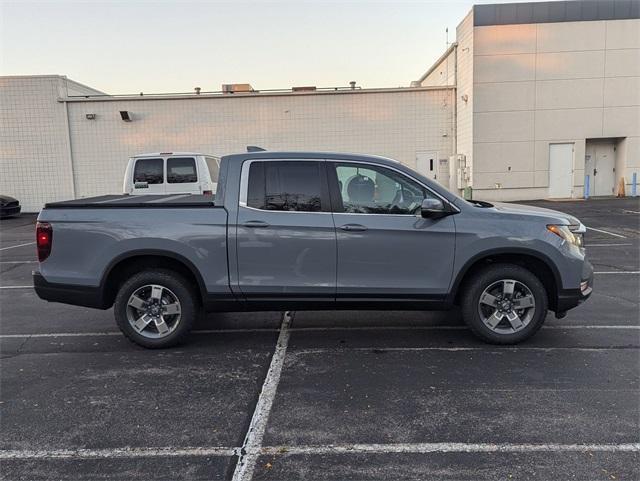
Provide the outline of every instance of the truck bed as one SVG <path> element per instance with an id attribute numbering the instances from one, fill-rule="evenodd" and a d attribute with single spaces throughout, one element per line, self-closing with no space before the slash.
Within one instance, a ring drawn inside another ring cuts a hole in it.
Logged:
<path id="1" fill-rule="evenodd" d="M 44 204 L 46 209 L 53 208 L 57 209 L 64 208 L 76 209 L 87 208 L 95 209 L 101 208 L 174 208 L 215 207 L 215 197 L 208 195 L 180 194 L 140 195 L 106 195 Z"/>

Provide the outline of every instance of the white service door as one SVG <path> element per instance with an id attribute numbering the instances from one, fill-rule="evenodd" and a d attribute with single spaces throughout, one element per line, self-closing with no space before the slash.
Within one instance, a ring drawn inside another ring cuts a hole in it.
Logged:
<path id="1" fill-rule="evenodd" d="M 609 196 L 614 194 L 615 190 L 615 153 L 613 143 L 596 144 L 595 155 L 595 163 L 593 175 L 594 183 L 592 195 L 597 196 Z"/>
<path id="2" fill-rule="evenodd" d="M 438 180 L 438 151 L 430 151 L 428 152 L 416 152 L 416 163 L 417 171 L 426 177 L 434 180 Z"/>
<path id="3" fill-rule="evenodd" d="M 549 198 L 570 198 L 572 195 L 574 143 L 564 143 L 562 144 L 550 144 L 549 149 Z"/>

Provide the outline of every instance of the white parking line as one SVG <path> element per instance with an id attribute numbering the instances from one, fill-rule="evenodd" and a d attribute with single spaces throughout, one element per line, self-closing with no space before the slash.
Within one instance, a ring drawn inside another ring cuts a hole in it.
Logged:
<path id="1" fill-rule="evenodd" d="M 15 459 L 23 460 L 26 459 L 49 459 L 53 458 L 62 459 L 85 459 L 108 458 L 136 458 L 176 456 L 231 456 L 237 453 L 237 448 L 223 447 L 173 447 L 145 448 L 134 448 L 96 449 L 66 449 L 44 450 L 0 450 L 0 459 L 6 460 Z"/>
<path id="2" fill-rule="evenodd" d="M 623 211 L 624 212 L 636 214 L 640 214 L 640 211 L 636 211 L 632 210 L 622 209 Z"/>
<path id="3" fill-rule="evenodd" d="M 383 454 L 392 453 L 438 453 L 455 452 L 478 453 L 512 453 L 537 452 L 640 452 L 640 443 L 609 444 L 519 444 L 503 443 L 499 444 L 489 443 L 414 443 L 412 444 L 366 444 L 332 445 L 299 446 L 295 447 L 283 446 L 266 447 L 262 449 L 262 454 L 282 454 L 286 455 L 309 454 L 315 455 L 324 454 L 342 454 L 365 453 Z"/>
<path id="4" fill-rule="evenodd" d="M 595 271 L 594 274 L 606 275 L 609 274 L 640 274 L 640 271 Z"/>
<path id="5" fill-rule="evenodd" d="M 0 264 L 34 264 L 38 262 L 39 261 L 0 261 Z"/>
<path id="6" fill-rule="evenodd" d="M 631 246 L 634 244 L 630 243 L 611 243 L 607 244 L 589 244 L 585 245 L 585 248 L 598 247 L 602 247 L 621 246 Z"/>
<path id="7" fill-rule="evenodd" d="M 467 326 L 462 325 L 460 326 L 349 326 L 307 327 L 289 328 L 289 332 L 311 332 L 334 331 L 386 331 L 391 330 L 396 331 L 417 330 L 415 331 L 456 330 L 470 330 Z M 72 332 L 66 333 L 4 334 L 0 334 L 0 339 L 7 338 L 46 338 L 120 336 L 122 335 L 120 331 L 109 331 L 107 332 Z M 640 325 L 546 325 L 541 328 L 545 330 L 578 330 L 582 329 L 609 330 L 640 330 Z M 231 329 L 193 330 L 192 334 L 197 335 L 239 333 L 252 333 L 279 332 L 281 329 L 273 328 L 235 328 Z"/>
<path id="8" fill-rule="evenodd" d="M 0 251 L 8 250 L 11 249 L 35 244 L 35 242 L 30 242 L 28 243 L 27 243 L 11 246 L 0 248 Z"/>
<path id="9" fill-rule="evenodd" d="M 600 444 L 560 444 L 556 443 L 534 444 L 499 443 L 409 443 L 387 444 L 357 444 L 335 445 L 269 446 L 261 447 L 257 454 L 270 455 L 311 455 L 344 454 L 439 453 L 455 452 L 460 453 L 519 453 L 542 452 L 640 452 L 640 443 Z M 164 447 L 154 448 L 141 447 L 137 448 L 87 449 L 18 450 L 0 450 L 0 460 L 69 459 L 95 459 L 200 456 L 226 456 L 242 455 L 242 448 L 230 447 Z"/>
<path id="10" fill-rule="evenodd" d="M 587 229 L 597 232 L 598 232 L 610 235 L 615 237 L 622 238 L 626 238 L 626 236 L 599 229 L 590 227 L 587 227 Z"/>
<path id="11" fill-rule="evenodd" d="M 560 330 L 573 329 L 623 329 L 636 330 L 640 330 L 640 325 L 554 325 L 552 326 L 543 326 L 543 329 L 556 329 Z"/>
<path id="12" fill-rule="evenodd" d="M 240 453 L 231 481 L 248 481 L 252 479 L 256 463 L 259 456 L 266 427 L 279 382 L 285 358 L 290 334 L 289 328 L 294 313 L 284 312 L 280 333 L 274 353 L 246 435 Z"/>
<path id="13" fill-rule="evenodd" d="M 488 345 L 483 347 L 478 346 L 458 347 L 445 347 L 431 346 L 409 347 L 384 347 L 380 346 L 358 347 L 336 347 L 318 348 L 300 349 L 295 351 L 295 355 L 308 354 L 325 354 L 329 353 L 361 351 L 366 352 L 403 352 L 431 351 L 448 352 L 481 351 L 488 353 L 498 353 L 512 351 L 538 351 L 542 352 L 563 351 L 593 352 L 614 351 L 628 350 L 637 352 L 638 347 L 632 346 L 613 346 L 591 347 L 576 347 L 566 346 L 548 347 L 526 346 L 503 346 L 497 347 Z"/>
<path id="14" fill-rule="evenodd" d="M 106 332 L 93 332 L 47 333 L 25 334 L 6 334 L 0 335 L 0 339 L 5 338 L 23 338 L 27 337 L 36 338 L 78 337 L 90 337 L 113 336 L 122 336 L 121 331 L 110 331 Z M 195 330 L 190 333 L 195 334 L 214 334 L 237 333 L 268 332 L 278 332 L 280 329 L 270 328 L 266 328 L 244 329 L 241 328 L 237 329 L 224 329 L 202 330 Z"/>
<path id="15" fill-rule="evenodd" d="M 26 285 L 22 286 L 0 286 L 0 289 L 33 289 L 34 286 L 32 285 Z"/>

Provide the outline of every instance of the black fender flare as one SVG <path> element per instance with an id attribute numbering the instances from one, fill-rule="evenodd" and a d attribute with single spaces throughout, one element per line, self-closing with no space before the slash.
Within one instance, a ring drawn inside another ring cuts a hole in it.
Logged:
<path id="1" fill-rule="evenodd" d="M 453 302 L 458 294 L 458 290 L 463 280 L 468 273 L 472 266 L 484 259 L 499 255 L 524 255 L 533 257 L 544 263 L 549 268 L 553 275 L 556 285 L 556 296 L 562 288 L 562 281 L 559 270 L 553 261 L 547 256 L 535 250 L 521 247 L 503 247 L 481 251 L 467 260 L 456 276 L 451 285 L 450 291 L 450 301 Z"/>
<path id="2" fill-rule="evenodd" d="M 100 289 L 105 299 L 107 292 L 107 282 L 114 268 L 124 260 L 136 257 L 149 256 L 166 257 L 179 262 L 185 266 L 192 274 L 196 280 L 202 298 L 206 297 L 207 291 L 206 286 L 202 277 L 196 266 L 188 259 L 182 255 L 174 252 L 160 249 L 138 249 L 136 250 L 128 251 L 117 256 L 109 262 L 103 273 L 100 283 Z"/>

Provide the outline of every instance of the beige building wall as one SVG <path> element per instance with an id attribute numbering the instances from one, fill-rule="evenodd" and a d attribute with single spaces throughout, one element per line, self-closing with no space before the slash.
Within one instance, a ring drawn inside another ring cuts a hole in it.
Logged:
<path id="1" fill-rule="evenodd" d="M 245 151 L 247 145 L 258 145 L 271 150 L 320 150 L 378 154 L 391 157 L 415 168 L 417 152 L 437 151 L 444 160 L 453 154 L 453 88 L 419 88 L 345 91 L 328 93 L 238 94 L 231 96 L 188 95 L 171 98 L 138 97 L 89 99 L 81 96 L 102 93 L 58 76 L 0 78 L 0 192 L 20 199 L 25 212 L 37 211 L 47 202 L 71 198 L 121 192 L 124 170 L 129 157 L 140 153 L 158 151 L 197 151 L 220 156 Z M 133 122 L 124 122 L 119 115 L 122 110 L 130 111 Z M 88 119 L 86 114 L 96 114 L 94 119 Z"/>
<path id="2" fill-rule="evenodd" d="M 571 197 L 582 197 L 585 174 L 585 151 L 587 139 L 612 138 L 617 145 L 616 172 L 617 179 L 623 176 L 630 185 L 632 173 L 640 171 L 640 19 L 487 26 L 475 27 L 473 42 L 473 185 L 476 197 L 500 200 L 516 200 L 548 197 L 549 180 L 549 145 L 553 143 L 574 143 L 573 188 Z"/>
<path id="3" fill-rule="evenodd" d="M 473 9 L 468 14 L 457 27 L 457 58 L 458 62 L 457 77 L 456 116 L 457 120 L 456 153 L 464 158 L 470 177 L 468 183 L 472 185 L 474 172 L 474 161 L 473 142 L 474 136 L 473 115 L 475 98 L 473 81 L 474 77 L 474 49 L 473 34 L 474 30 L 473 23 Z M 455 183 L 457 190 L 465 187 L 467 182 Z M 454 183 L 450 183 L 453 191 Z M 460 166 L 455 166 L 455 171 Z"/>
<path id="4" fill-rule="evenodd" d="M 20 200 L 24 211 L 37 211 L 45 202 L 73 197 L 74 191 L 65 105 L 58 102 L 58 98 L 71 94 L 77 95 L 96 94 L 102 93 L 58 75 L 43 75 L 41 76 L 22 76 L 0 77 L 0 193 L 15 197 Z"/>
<path id="5" fill-rule="evenodd" d="M 452 89 L 395 89 L 390 91 L 371 92 L 365 90 L 326 94 L 253 95 L 226 97 L 217 96 L 170 99 L 140 99 L 93 101 L 89 100 L 69 101 L 69 118 L 77 196 L 89 196 L 121 191 L 123 174 L 128 157 L 144 152 L 165 151 L 193 151 L 221 155 L 246 151 L 246 145 L 256 145 L 271 150 L 311 150 L 368 153 L 391 157 L 415 168 L 416 151 L 436 150 L 446 157 L 451 155 L 452 119 Z M 130 111 L 133 122 L 122 122 L 119 113 L 122 109 Z M 86 113 L 96 113 L 96 120 L 86 120 Z"/>
<path id="6" fill-rule="evenodd" d="M 457 44 L 453 43 L 448 49 L 425 74 L 417 83 L 422 87 L 445 86 L 452 86 L 456 85 L 456 50 Z"/>

